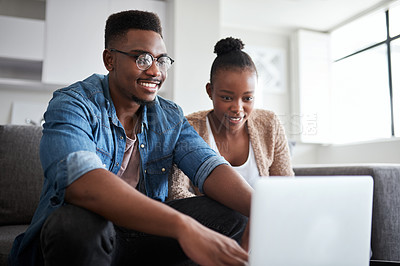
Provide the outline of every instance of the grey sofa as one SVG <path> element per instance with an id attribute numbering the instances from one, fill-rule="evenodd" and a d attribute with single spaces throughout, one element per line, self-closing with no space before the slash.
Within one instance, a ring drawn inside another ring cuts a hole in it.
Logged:
<path id="1" fill-rule="evenodd" d="M 39 158 L 39 143 L 42 133 L 41 127 L 33 126 L 26 126 L 6 125 L 0 127 L 0 228 L 0 266 L 7 265 L 7 258 L 14 239 L 17 235 L 25 231 L 30 222 L 39 200 L 43 181 L 43 173 Z"/>
<path id="2" fill-rule="evenodd" d="M 7 257 L 15 237 L 26 230 L 38 203 L 43 181 L 43 175 L 39 158 L 39 142 L 42 134 L 41 127 L 31 126 L 0 125 L 0 256 L 0 266 L 7 265 Z M 296 175 L 372 175 L 375 181 L 372 237 L 373 260 L 400 261 L 400 165 L 377 165 L 363 165 L 299 166 L 294 168 Z"/>

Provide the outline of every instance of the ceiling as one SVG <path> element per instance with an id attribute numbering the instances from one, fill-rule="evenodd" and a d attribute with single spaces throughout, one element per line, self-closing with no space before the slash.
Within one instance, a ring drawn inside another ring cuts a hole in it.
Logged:
<path id="1" fill-rule="evenodd" d="M 245 28 L 249 28 L 261 30 L 290 31 L 300 28 L 319 31 L 329 31 L 341 24 L 363 14 L 394 3 L 399 3 L 400 0 L 221 0 L 222 25 L 226 27 Z"/>
<path id="2" fill-rule="evenodd" d="M 227 27 L 241 28 L 268 31 L 289 32 L 299 28 L 320 31 L 328 31 L 353 18 L 385 6 L 396 3 L 400 3 L 400 0 L 221 0 L 221 20 L 222 26 Z M 7 15 L 24 17 L 38 19 L 44 19 L 45 15 L 45 0 L 0 0 L 0 15 Z"/>

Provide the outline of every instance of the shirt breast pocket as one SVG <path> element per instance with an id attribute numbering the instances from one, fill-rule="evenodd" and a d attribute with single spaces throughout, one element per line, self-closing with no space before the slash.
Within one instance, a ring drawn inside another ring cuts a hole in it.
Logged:
<path id="1" fill-rule="evenodd" d="M 169 173 L 172 166 L 172 162 L 173 158 L 172 154 L 153 160 L 147 162 L 145 170 L 145 174 L 154 175 L 164 175 L 168 176 Z"/>
<path id="2" fill-rule="evenodd" d="M 168 177 L 172 167 L 173 155 L 169 155 L 153 160 L 147 162 L 144 172 L 146 185 L 147 195 L 152 198 L 164 201 L 168 194 Z"/>

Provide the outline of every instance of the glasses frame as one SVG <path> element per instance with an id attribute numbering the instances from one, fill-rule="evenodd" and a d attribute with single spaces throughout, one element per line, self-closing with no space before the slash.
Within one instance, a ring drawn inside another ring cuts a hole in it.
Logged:
<path id="1" fill-rule="evenodd" d="M 156 58 L 151 54 L 146 52 L 139 54 L 134 54 L 122 51 L 114 48 L 110 48 L 109 51 L 113 51 L 116 52 L 135 58 L 135 61 L 138 68 L 139 69 L 143 71 L 147 70 L 148 69 L 152 66 L 153 62 L 156 62 L 157 67 L 161 70 L 163 69 L 160 65 L 158 61 L 159 59 L 164 57 L 168 58 L 171 62 L 170 66 L 166 69 L 165 68 L 165 72 L 169 70 L 174 62 L 174 60 L 170 57 L 167 55 L 163 55 L 157 58 Z M 138 62 L 138 58 L 143 55 L 148 55 L 152 58 L 152 62 L 151 63 L 147 68 L 140 67 Z"/>

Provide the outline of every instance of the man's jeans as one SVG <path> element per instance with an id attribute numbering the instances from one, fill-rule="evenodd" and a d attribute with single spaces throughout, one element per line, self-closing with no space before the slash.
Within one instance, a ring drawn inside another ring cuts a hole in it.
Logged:
<path id="1" fill-rule="evenodd" d="M 175 239 L 151 235 L 116 226 L 102 217 L 85 209 L 72 205 L 64 205 L 47 218 L 41 232 L 41 246 L 46 266 L 81 265 L 87 266 L 92 265 L 99 266 L 119 265 L 117 266 L 132 265 L 190 265 L 191 263 Z M 232 238 L 239 242 L 247 223 L 248 218 L 204 196 L 166 202 L 166 204 L 177 210 L 190 216 L 209 228 Z"/>

